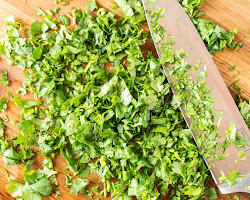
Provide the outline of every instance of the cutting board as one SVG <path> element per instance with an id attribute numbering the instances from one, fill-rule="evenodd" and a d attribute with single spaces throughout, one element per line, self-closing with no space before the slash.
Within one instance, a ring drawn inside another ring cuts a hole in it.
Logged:
<path id="1" fill-rule="evenodd" d="M 239 32 L 235 40 L 242 42 L 243 47 L 236 52 L 232 52 L 229 48 L 225 51 L 216 53 L 213 58 L 223 78 L 228 86 L 232 84 L 235 80 L 241 79 L 236 84 L 243 90 L 242 96 L 247 99 L 250 99 L 250 92 L 249 88 L 250 84 L 250 70 L 249 66 L 250 60 L 249 54 L 250 46 L 250 20 L 249 16 L 250 4 L 249 0 L 211 0 L 206 2 L 202 9 L 206 11 L 205 18 L 212 20 L 219 24 L 224 28 L 231 29 L 237 28 Z M 33 21 L 42 19 L 34 14 L 38 6 L 44 10 L 49 9 L 51 10 L 55 7 L 54 0 L 27 0 L 27 4 L 22 0 L 0 0 L 0 15 L 14 15 L 16 20 L 20 20 L 23 21 L 23 26 L 28 28 Z M 9 87 L 5 88 L 0 84 L 0 97 L 3 96 L 7 97 L 7 91 L 9 91 L 15 96 L 17 96 L 16 91 L 21 85 L 24 80 L 25 80 L 21 69 L 8 65 L 2 56 L 0 59 L 0 75 L 4 69 L 7 69 L 11 83 Z M 6 166 L 0 157 L 0 200 L 9 200 L 13 199 L 8 193 L 6 187 L 8 184 L 8 179 L 2 167 L 6 168 L 9 174 L 9 177 L 18 181 L 22 181 L 22 177 L 20 171 L 23 167 L 23 165 Z M 60 184 L 59 188 L 62 194 L 62 195 L 56 198 L 62 200 L 73 200 L 88 199 L 88 197 L 81 195 L 74 196 L 70 195 L 69 188 L 65 188 L 65 172 L 62 171 L 66 166 L 64 159 L 59 156 L 57 156 L 54 161 L 55 169 L 58 173 L 57 178 Z M 12 137 L 18 135 L 18 130 L 16 126 L 10 122 L 13 120 L 19 120 L 18 116 L 20 111 L 12 102 L 8 102 L 9 109 L 4 113 L 0 113 L 0 117 L 4 118 L 5 114 L 8 115 L 9 121 L 6 125 L 6 138 L 10 139 Z M 88 0 L 72 0 L 68 6 L 56 5 L 61 8 L 59 14 L 65 14 L 71 7 L 84 8 Z M 110 10 L 113 6 L 113 0 L 97 0 L 98 6 Z M 33 166 L 34 169 L 41 168 L 41 165 L 43 158 L 39 151 L 36 154 L 36 161 Z M 89 178 L 91 187 L 97 184 L 99 179 L 97 175 L 91 174 Z M 0 18 L 0 38 L 4 37 L 4 23 Z M 250 195 L 243 193 L 238 195 L 244 200 L 250 199 Z M 154 51 L 154 46 L 149 43 L 145 46 L 145 50 L 149 50 Z M 33 95 L 29 93 L 21 98 L 28 100 L 33 99 Z M 55 199 L 55 193 L 50 196 L 43 199 L 50 200 Z M 228 68 L 232 65 L 236 65 L 235 70 L 231 72 Z M 120 9 L 116 9 L 117 17 L 121 17 L 121 13 Z M 230 90 L 234 96 L 238 94 L 235 90 Z M 240 71 L 239 77 L 235 78 L 232 77 Z M 141 27 L 148 31 L 146 23 Z M 227 199 L 227 195 L 221 195 L 221 199 Z M 214 183 L 212 182 L 207 185 L 214 185 Z M 102 186 L 99 182 L 100 188 L 102 188 Z M 107 199 L 102 197 L 101 197 L 101 199 Z"/>

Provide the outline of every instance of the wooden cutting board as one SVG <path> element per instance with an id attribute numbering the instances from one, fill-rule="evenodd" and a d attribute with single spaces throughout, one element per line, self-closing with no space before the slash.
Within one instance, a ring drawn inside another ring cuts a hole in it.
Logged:
<path id="1" fill-rule="evenodd" d="M 249 15 L 250 5 L 250 0 L 211 0 L 206 2 L 202 9 L 206 11 L 206 15 L 204 17 L 214 21 L 224 28 L 231 29 L 238 28 L 238 33 L 236 40 L 242 43 L 244 47 L 235 52 L 228 49 L 225 51 L 216 53 L 213 57 L 215 62 L 221 73 L 227 85 L 231 85 L 235 80 L 241 79 L 235 84 L 243 90 L 242 96 L 249 100 L 250 98 L 250 92 L 249 88 L 250 84 L 250 70 L 249 66 L 250 62 L 249 52 L 250 48 L 250 19 Z M 22 0 L 0 0 L 0 15 L 14 15 L 16 20 L 24 21 L 23 22 L 24 27 L 29 27 L 34 20 L 40 20 L 42 19 L 34 14 L 38 6 L 44 10 L 49 9 L 51 10 L 55 7 L 54 0 L 27 0 L 27 4 Z M 0 59 L 0 75 L 4 69 L 7 69 L 11 83 L 9 87 L 5 88 L 0 84 L 0 97 L 4 96 L 7 97 L 7 91 L 11 91 L 14 96 L 17 96 L 16 91 L 21 85 L 24 80 L 24 77 L 21 69 L 8 65 L 2 56 Z M 6 166 L 0 157 L 0 200 L 9 200 L 13 199 L 8 193 L 6 187 L 8 184 L 8 179 L 1 167 L 5 167 L 9 173 L 9 177 L 18 181 L 22 181 L 22 177 L 20 171 L 24 165 Z M 83 195 L 72 196 L 69 192 L 69 188 L 64 187 L 65 183 L 65 179 L 63 170 L 66 166 L 64 159 L 59 156 L 54 159 L 55 170 L 59 172 L 57 176 L 60 186 L 59 188 L 62 194 L 62 195 L 56 198 L 62 200 L 71 200 L 89 199 Z M 10 122 L 13 120 L 19 120 L 19 109 L 11 102 L 8 103 L 9 109 L 4 113 L 0 113 L 0 117 L 4 118 L 5 114 L 8 115 L 9 121 L 6 125 L 6 138 L 10 139 L 12 137 L 18 135 L 18 128 Z M 62 14 L 70 11 L 70 7 L 84 8 L 88 0 L 72 0 L 68 6 L 56 5 L 61 8 L 59 13 Z M 113 0 L 97 0 L 98 6 L 110 10 L 113 6 Z M 41 165 L 43 158 L 41 154 L 37 152 L 35 164 L 33 166 L 34 169 L 41 168 Z M 92 174 L 89 178 L 91 183 L 90 186 L 96 185 L 99 179 L 97 175 Z M 0 19 L 0 38 L 4 37 L 4 23 L 2 19 Z M 250 195 L 243 193 L 238 195 L 244 200 L 250 199 Z M 154 50 L 153 44 L 147 44 L 145 49 Z M 21 98 L 25 99 L 33 99 L 33 95 L 29 94 Z M 55 199 L 55 195 L 53 193 L 51 196 L 43 199 L 50 200 Z M 233 65 L 237 65 L 234 71 L 229 71 L 229 67 Z M 120 9 L 116 9 L 117 17 L 121 16 Z M 232 77 L 240 71 L 239 77 L 235 78 Z M 220 199 L 227 199 L 227 195 L 222 195 Z M 141 27 L 147 30 L 149 29 L 146 24 Z M 231 91 L 233 95 L 238 94 L 233 89 Z M 212 181 L 209 185 L 215 185 Z M 100 183 L 100 188 L 102 187 Z"/>

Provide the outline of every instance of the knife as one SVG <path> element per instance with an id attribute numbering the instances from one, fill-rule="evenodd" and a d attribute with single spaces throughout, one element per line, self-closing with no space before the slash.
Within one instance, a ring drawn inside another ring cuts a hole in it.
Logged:
<path id="1" fill-rule="evenodd" d="M 222 160 L 209 162 L 209 164 L 215 165 L 215 168 L 209 169 L 212 175 L 214 180 L 222 194 L 237 192 L 250 192 L 244 190 L 246 186 L 250 186 L 250 169 L 249 165 L 250 153 L 250 135 L 249 130 L 240 113 L 233 99 L 212 58 L 200 36 L 192 22 L 178 1 L 179 0 L 159 0 L 156 2 L 149 5 L 147 0 L 142 0 L 147 20 L 156 49 L 159 57 L 162 54 L 157 50 L 161 46 L 161 42 L 156 44 L 154 40 L 150 25 L 150 16 L 149 11 L 153 9 L 157 11 L 161 8 L 166 10 L 164 17 L 159 20 L 160 25 L 166 30 L 165 37 L 166 39 L 170 35 L 174 36 L 174 44 L 173 49 L 176 50 L 184 49 L 185 53 L 189 55 L 185 60 L 189 62 L 192 66 L 196 64 L 199 59 L 201 64 L 207 66 L 207 76 L 206 80 L 213 96 L 215 101 L 214 103 L 213 110 L 223 110 L 223 118 L 220 124 L 219 130 L 220 132 L 220 140 L 223 141 L 226 135 L 225 131 L 229 126 L 230 122 L 234 122 L 237 128 L 237 131 L 241 137 L 248 139 L 248 144 L 245 148 L 237 149 L 234 144 L 229 146 L 226 151 L 230 156 Z M 220 183 L 219 179 L 221 169 L 228 177 L 228 172 L 237 171 L 247 176 L 237 181 L 237 183 L 231 187 L 225 183 Z M 234 161 L 238 159 L 237 155 L 239 150 L 244 150 L 247 160 L 240 163 L 236 165 Z M 181 107 L 181 111 L 188 126 L 194 138 L 196 134 L 193 130 L 190 129 L 190 120 L 186 117 L 183 109 Z M 196 79 L 197 73 L 191 72 L 188 74 Z M 167 71 L 165 69 L 165 73 L 167 77 L 169 76 Z"/>

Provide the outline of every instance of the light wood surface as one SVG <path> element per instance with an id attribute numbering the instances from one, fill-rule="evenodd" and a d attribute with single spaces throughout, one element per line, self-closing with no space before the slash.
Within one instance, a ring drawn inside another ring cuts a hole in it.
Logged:
<path id="1" fill-rule="evenodd" d="M 242 43 L 244 47 L 235 52 L 228 49 L 225 51 L 216 53 L 213 57 L 227 85 L 229 85 L 235 81 L 233 76 L 239 70 L 240 74 L 237 78 L 242 79 L 236 84 L 244 91 L 243 95 L 246 99 L 250 99 L 250 92 L 249 88 L 250 84 L 250 70 L 249 66 L 250 62 L 249 54 L 250 46 L 250 20 L 249 16 L 250 4 L 250 0 L 211 0 L 207 0 L 203 8 L 206 12 L 205 17 L 214 21 L 223 27 L 232 29 L 237 28 L 239 32 L 236 39 Z M 0 0 L 0 15 L 14 15 L 16 20 L 20 20 L 24 22 L 24 27 L 28 27 L 35 20 L 42 19 L 34 14 L 38 6 L 45 10 L 48 9 L 52 9 L 55 7 L 54 0 L 27 0 L 27 4 L 22 0 Z M 14 96 L 18 96 L 15 92 L 24 80 L 24 77 L 21 69 L 8 65 L 2 56 L 0 59 L 0 75 L 4 69 L 8 69 L 9 75 L 11 83 L 10 87 L 5 88 L 0 84 L 0 97 L 3 96 L 7 97 L 7 91 L 11 91 Z M 24 165 L 6 166 L 0 157 L 0 200 L 9 200 L 13 199 L 8 193 L 6 188 L 8 184 L 8 179 L 1 167 L 5 167 L 9 173 L 10 177 L 18 181 L 22 181 L 22 177 L 20 171 Z M 56 198 L 62 200 L 73 200 L 88 199 L 88 197 L 81 195 L 74 196 L 69 194 L 69 188 L 65 188 L 65 179 L 63 170 L 66 166 L 64 159 L 59 156 L 54 159 L 55 170 L 59 172 L 57 176 L 60 186 L 59 188 L 62 194 L 62 195 Z M 6 113 L 0 113 L 0 117 L 4 118 L 5 114 L 9 116 L 9 122 L 4 124 L 7 126 L 6 133 L 6 138 L 10 139 L 12 137 L 18 135 L 18 128 L 10 122 L 13 120 L 19 120 L 19 109 L 10 101 L 8 104 L 9 107 Z M 88 0 L 72 0 L 69 5 L 64 7 L 59 4 L 60 10 L 59 14 L 63 14 L 70 10 L 71 7 L 84 8 Z M 97 0 L 98 7 L 103 7 L 110 11 L 113 6 L 113 0 Z M 34 169 L 41 167 L 41 163 L 43 159 L 42 155 L 38 152 L 37 152 L 35 164 L 33 166 Z M 97 183 L 99 179 L 97 175 L 92 174 L 89 178 L 91 182 L 90 187 Z M 0 37 L 4 37 L 4 23 L 0 18 Z M 244 200 L 250 199 L 250 195 L 243 194 L 237 194 Z M 230 73 L 229 68 L 232 64 L 237 66 L 235 70 Z M 33 95 L 29 94 L 21 98 L 25 99 L 33 99 Z M 43 198 L 46 200 L 50 200 L 55 199 L 55 194 L 53 194 L 49 197 Z M 154 48 L 151 44 L 147 44 L 145 49 L 153 50 Z M 120 10 L 116 8 L 117 17 L 121 16 Z M 227 199 L 227 195 L 222 195 L 221 199 Z M 148 30 L 147 24 L 141 27 Z M 212 182 L 208 185 L 215 185 Z M 236 94 L 233 90 L 232 94 Z"/>

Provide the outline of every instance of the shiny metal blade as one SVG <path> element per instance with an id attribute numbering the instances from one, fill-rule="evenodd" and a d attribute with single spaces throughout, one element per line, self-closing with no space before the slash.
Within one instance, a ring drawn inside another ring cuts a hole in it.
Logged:
<path id="1" fill-rule="evenodd" d="M 166 10 L 164 18 L 160 19 L 159 22 L 164 28 L 166 31 L 165 39 L 170 34 L 174 36 L 174 50 L 184 49 L 184 52 L 190 55 L 186 59 L 191 65 L 195 65 L 200 58 L 200 60 L 202 65 L 206 65 L 208 77 L 207 77 L 206 81 L 208 81 L 208 86 L 212 91 L 215 101 L 213 109 L 216 110 L 224 110 L 223 118 L 220 124 L 220 142 L 224 141 L 225 137 L 225 131 L 229 126 L 230 122 L 234 122 L 241 136 L 248 139 L 249 143 L 245 148 L 241 149 L 246 151 L 247 160 L 241 162 L 235 165 L 235 160 L 239 159 L 237 156 L 238 150 L 234 145 L 230 145 L 226 151 L 230 156 L 223 160 L 210 162 L 210 163 L 215 165 L 215 169 L 211 169 L 211 172 L 216 183 L 223 194 L 235 192 L 247 192 L 243 189 L 250 184 L 250 169 L 249 165 L 250 155 L 250 135 L 249 130 L 240 113 L 232 97 L 208 51 L 192 22 L 177 0 L 158 0 L 156 3 L 146 4 L 147 0 L 143 0 L 143 3 L 146 13 L 147 20 L 150 28 L 150 16 L 148 11 L 152 9 L 157 11 L 161 8 Z M 220 171 L 223 170 L 227 176 L 229 172 L 238 171 L 247 176 L 240 181 L 238 181 L 235 185 L 231 187 L 224 183 L 219 183 Z M 185 115 L 182 109 L 181 109 L 188 126 L 190 126 L 190 121 Z M 198 72 L 190 72 L 190 76 L 194 77 L 195 81 Z M 156 48 L 160 47 L 161 43 L 155 44 Z M 196 134 L 191 129 L 194 139 Z M 168 77 L 167 70 L 165 72 Z"/>

